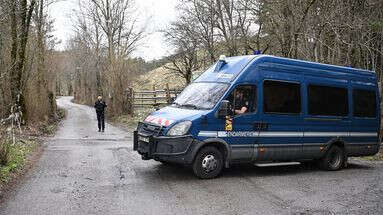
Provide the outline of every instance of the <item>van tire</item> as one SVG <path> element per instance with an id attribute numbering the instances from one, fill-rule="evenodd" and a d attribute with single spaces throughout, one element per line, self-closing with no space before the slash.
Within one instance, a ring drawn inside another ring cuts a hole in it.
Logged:
<path id="1" fill-rule="evenodd" d="M 208 146 L 207 147 L 203 147 L 197 154 L 192 166 L 194 174 L 201 179 L 211 179 L 217 177 L 221 172 L 223 168 L 223 156 L 221 152 L 216 147 Z"/>
<path id="2" fill-rule="evenodd" d="M 319 161 L 319 165 L 322 169 L 330 171 L 336 171 L 344 167 L 345 159 L 345 153 L 343 149 L 338 146 L 334 145 L 326 152 L 326 155 Z"/>

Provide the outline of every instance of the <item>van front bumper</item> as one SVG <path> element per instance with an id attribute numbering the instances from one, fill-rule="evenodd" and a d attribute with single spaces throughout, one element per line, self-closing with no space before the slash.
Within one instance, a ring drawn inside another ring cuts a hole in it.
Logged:
<path id="1" fill-rule="evenodd" d="M 134 145 L 133 149 L 141 155 L 143 160 L 147 160 L 152 159 L 159 161 L 163 161 L 175 163 L 186 164 L 191 164 L 193 159 L 192 158 L 192 150 L 195 145 L 196 140 L 190 135 L 172 137 L 162 136 L 154 136 L 142 134 L 135 130 L 133 143 Z"/>

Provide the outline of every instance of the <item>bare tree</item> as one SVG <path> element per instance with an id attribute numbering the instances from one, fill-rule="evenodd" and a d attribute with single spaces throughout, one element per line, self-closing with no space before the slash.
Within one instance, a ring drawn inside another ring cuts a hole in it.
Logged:
<path id="1" fill-rule="evenodd" d="M 22 107 L 22 112 L 25 105 L 23 100 L 24 100 L 22 85 L 22 80 L 25 67 L 25 58 L 31 20 L 33 11 L 35 8 L 36 0 L 31 0 L 29 3 L 28 0 L 21 0 L 20 2 L 14 1 L 12 5 L 12 23 L 13 45 L 12 52 L 18 51 L 18 57 L 14 52 L 12 57 L 18 61 L 15 60 L 15 66 L 11 73 L 12 81 L 12 95 L 13 101 L 17 104 Z M 18 27 L 17 22 L 21 23 L 20 24 L 20 32 L 17 31 Z M 17 11 L 19 13 L 19 17 L 17 20 Z M 18 41 L 20 42 L 18 47 Z"/>
<path id="2" fill-rule="evenodd" d="M 109 59 L 111 62 L 116 54 L 123 57 L 127 57 L 131 52 L 135 50 L 137 45 L 139 41 L 143 36 L 145 28 L 139 28 L 137 25 L 137 18 L 134 14 L 134 0 L 89 0 L 94 5 L 89 12 L 91 17 L 104 32 L 106 36 L 108 44 L 108 51 Z"/>
<path id="3" fill-rule="evenodd" d="M 73 59 L 75 75 L 75 99 L 79 102 L 90 104 L 95 95 L 100 94 L 104 94 L 109 101 L 109 108 L 112 114 L 119 114 L 126 111 L 125 107 L 127 102 L 123 95 L 131 80 L 130 76 L 134 73 L 133 64 L 131 60 L 131 54 L 137 47 L 145 35 L 145 25 L 139 24 L 138 16 L 133 0 L 87 0 L 86 3 L 79 2 L 79 9 L 76 14 L 76 22 L 75 29 L 76 35 L 71 41 L 69 50 L 75 57 Z"/>
<path id="4" fill-rule="evenodd" d="M 217 37 L 218 36 L 215 29 L 216 25 L 217 19 L 214 2 L 209 0 L 185 0 L 179 7 L 188 21 L 193 23 L 194 35 L 200 42 L 204 50 L 208 53 L 208 57 L 210 58 L 210 62 L 215 62 L 217 57 L 217 49 L 216 45 Z"/>
<path id="5" fill-rule="evenodd" d="M 49 33 L 52 29 L 52 24 L 47 15 L 47 6 L 54 2 L 53 0 L 21 0 L 17 1 L 5 0 L 0 0 L 0 12 L 3 16 L 0 20 L 1 29 L 0 34 L 4 40 L 0 39 L 0 68 L 0 106 L 1 104 L 0 118 L 14 115 L 23 116 L 23 120 L 27 122 L 38 121 L 44 121 L 55 113 L 55 105 L 54 96 L 48 83 L 53 80 L 52 75 L 46 72 L 45 60 L 48 54 L 46 44 L 50 40 Z M 29 41 L 37 41 L 32 43 Z"/>
<path id="6" fill-rule="evenodd" d="M 189 17 L 179 17 L 178 21 L 172 23 L 170 27 L 164 32 L 167 40 L 175 49 L 175 54 L 168 57 L 170 64 L 165 65 L 164 67 L 185 79 L 185 83 L 187 84 L 191 83 L 193 72 L 201 68 L 204 63 L 202 56 L 201 58 L 202 53 L 199 48 L 201 43 L 199 39 L 196 35 L 193 29 L 194 23 L 192 19 L 186 19 Z"/>

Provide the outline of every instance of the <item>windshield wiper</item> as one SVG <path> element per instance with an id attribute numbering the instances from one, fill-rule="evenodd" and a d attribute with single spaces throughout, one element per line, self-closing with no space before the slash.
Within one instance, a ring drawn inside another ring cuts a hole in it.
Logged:
<path id="1" fill-rule="evenodd" d="M 181 106 L 179 103 L 175 102 L 173 102 L 172 105 Z"/>
<path id="2" fill-rule="evenodd" d="M 191 104 L 183 104 L 178 106 L 183 107 L 184 107 L 196 109 L 200 109 L 195 105 Z"/>

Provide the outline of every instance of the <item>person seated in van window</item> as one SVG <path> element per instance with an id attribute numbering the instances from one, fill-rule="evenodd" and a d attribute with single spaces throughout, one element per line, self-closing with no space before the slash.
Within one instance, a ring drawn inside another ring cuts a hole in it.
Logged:
<path id="1" fill-rule="evenodd" d="M 235 103 L 234 114 L 237 115 L 243 114 L 247 112 L 248 110 L 248 102 L 244 97 L 244 92 L 241 90 L 236 90 L 235 95 Z"/>

